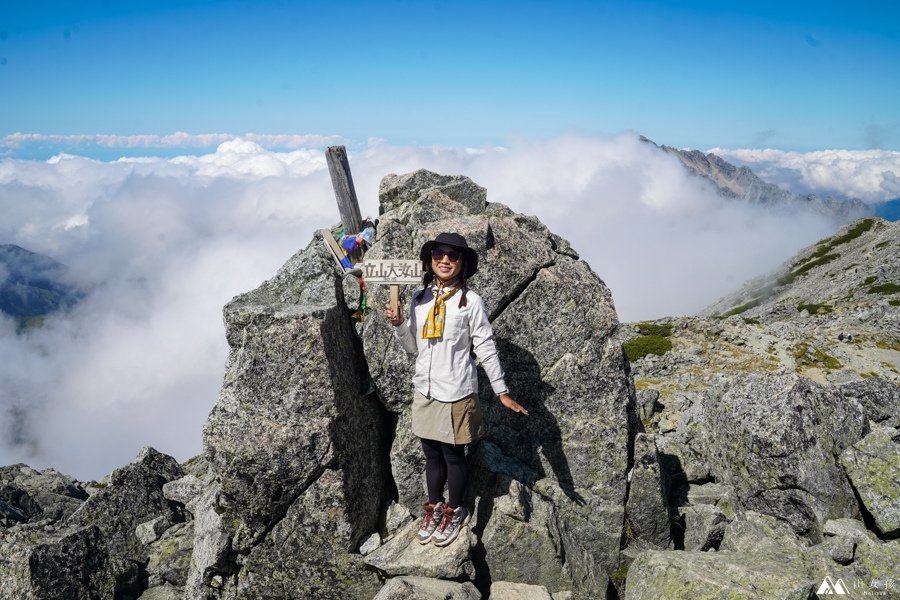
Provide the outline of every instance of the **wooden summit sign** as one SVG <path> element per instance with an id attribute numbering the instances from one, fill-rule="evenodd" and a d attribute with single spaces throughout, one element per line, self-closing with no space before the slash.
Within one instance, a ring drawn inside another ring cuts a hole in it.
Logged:
<path id="1" fill-rule="evenodd" d="M 372 259 L 364 261 L 361 265 L 363 279 L 367 284 L 390 284 L 390 303 L 396 315 L 398 309 L 399 301 L 399 285 L 410 284 L 417 284 L 422 282 L 422 262 L 418 260 L 398 259 L 383 259 L 377 260 Z"/>
<path id="2" fill-rule="evenodd" d="M 422 264 L 420 260 L 391 259 L 371 260 L 367 259 L 361 266 L 362 270 L 362 275 L 366 283 L 393 284 L 416 284 L 422 282 Z"/>

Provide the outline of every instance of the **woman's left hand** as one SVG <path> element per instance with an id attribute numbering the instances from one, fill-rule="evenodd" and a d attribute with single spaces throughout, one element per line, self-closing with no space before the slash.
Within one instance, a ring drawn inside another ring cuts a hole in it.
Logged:
<path id="1" fill-rule="evenodd" d="M 509 394 L 501 394 L 499 397 L 501 403 L 507 408 L 515 412 L 528 416 L 528 411 L 514 400 Z"/>

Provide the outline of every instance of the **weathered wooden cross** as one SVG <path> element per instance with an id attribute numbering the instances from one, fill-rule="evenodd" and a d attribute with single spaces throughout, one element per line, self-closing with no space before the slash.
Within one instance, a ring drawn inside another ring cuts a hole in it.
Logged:
<path id="1" fill-rule="evenodd" d="M 345 235 L 353 235 L 361 232 L 362 220 L 345 147 L 333 146 L 326 149 L 326 158 Z M 368 260 L 358 265 L 362 257 L 360 252 L 349 256 L 352 263 L 362 268 L 362 277 L 366 284 L 390 284 L 390 304 L 396 314 L 398 310 L 399 298 L 399 285 L 416 284 L 422 282 L 422 265 L 420 260 L 394 259 Z M 343 249 L 334 239 L 329 230 L 322 230 L 323 238 L 331 249 L 339 268 L 345 268 L 340 263 L 340 258 L 343 254 Z"/>

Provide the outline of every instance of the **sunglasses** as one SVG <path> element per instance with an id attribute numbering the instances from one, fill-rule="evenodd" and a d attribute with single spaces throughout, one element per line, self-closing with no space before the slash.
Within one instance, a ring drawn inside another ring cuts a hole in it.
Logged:
<path id="1" fill-rule="evenodd" d="M 462 254 L 460 251 L 452 250 L 447 251 L 440 249 L 435 249 L 431 250 L 431 255 L 434 260 L 438 261 L 442 260 L 445 256 L 452 262 L 457 262 L 461 258 Z"/>

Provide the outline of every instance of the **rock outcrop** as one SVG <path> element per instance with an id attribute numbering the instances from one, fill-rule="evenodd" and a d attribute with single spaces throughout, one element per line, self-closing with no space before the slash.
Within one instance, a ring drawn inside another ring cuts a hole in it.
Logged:
<path id="1" fill-rule="evenodd" d="M 381 198 L 405 197 L 408 202 L 382 213 L 378 241 L 367 257 L 415 257 L 420 245 L 443 230 L 461 232 L 480 255 L 479 272 L 470 283 L 485 300 L 511 391 L 531 413 L 526 421 L 497 404 L 486 380 L 479 387 L 489 431 L 485 440 L 473 451 L 470 501 L 476 518 L 472 528 L 480 541 L 478 549 L 479 586 L 489 585 L 496 575 L 526 583 L 547 583 L 552 591 L 579 590 L 586 598 L 605 594 L 610 574 L 617 568 L 628 456 L 628 409 L 632 399 L 621 348 L 612 338 L 618 323 L 609 291 L 566 242 L 546 229 L 536 218 L 515 214 L 503 205 L 484 203 L 485 191 L 454 179 L 421 171 L 404 177 L 388 176 L 382 181 Z M 400 503 L 415 512 L 423 499 L 424 456 L 409 428 L 412 364 L 394 339 L 385 319 L 368 319 L 361 334 L 379 398 L 397 421 L 390 461 Z M 377 308 L 384 304 L 386 290 L 375 288 L 371 302 Z M 539 546 L 539 567 L 517 557 L 532 555 Z M 412 181 L 419 187 L 415 195 L 408 191 Z M 469 197 L 460 197 L 459 189 L 469 190 Z"/>
<path id="2" fill-rule="evenodd" d="M 468 179 L 423 172 L 384 178 L 381 189 L 382 206 L 378 237 L 367 257 L 415 258 L 422 243 L 442 231 L 460 231 L 481 256 L 479 272 L 470 283 L 486 301 L 510 389 L 531 414 L 527 420 L 498 406 L 487 381 L 479 382 L 489 434 L 470 452 L 473 471 L 466 501 L 475 516 L 466 533 L 445 549 L 410 544 L 424 494 L 423 455 L 410 427 L 412 361 L 404 354 L 380 311 L 388 290 L 370 285 L 367 300 L 373 311 L 356 327 L 348 316 L 358 299 L 355 281 L 336 271 L 322 241 L 315 239 L 258 289 L 234 299 L 225 309 L 226 335 L 231 349 L 221 396 L 204 429 L 206 471 L 168 484 L 167 495 L 180 500 L 193 519 L 194 540 L 184 591 L 187 598 L 371 598 L 377 593 L 402 597 L 415 589 L 444 589 L 440 583 L 423 583 L 420 578 L 476 583 L 451 593 L 487 593 L 494 581 L 506 580 L 589 598 L 603 596 L 618 565 L 628 467 L 629 427 L 633 396 L 621 347 L 613 338 L 619 325 L 608 289 L 568 245 L 535 219 L 486 201 L 486 191 Z M 402 580 L 380 591 L 384 580 Z"/>

